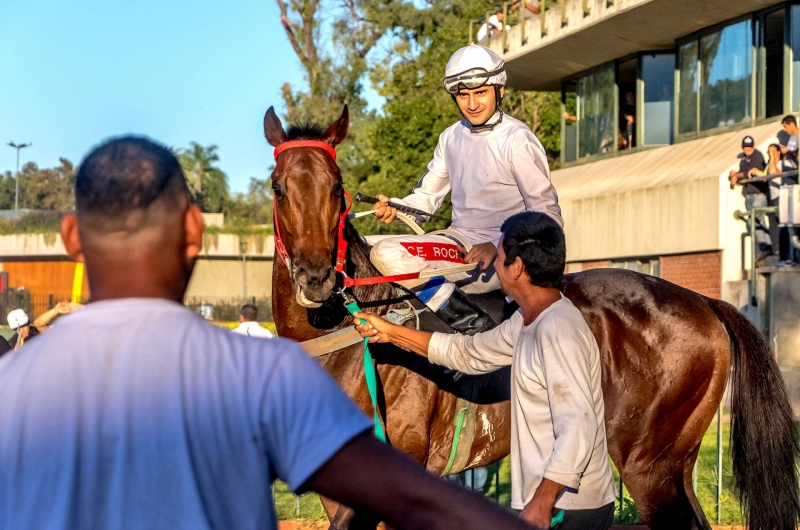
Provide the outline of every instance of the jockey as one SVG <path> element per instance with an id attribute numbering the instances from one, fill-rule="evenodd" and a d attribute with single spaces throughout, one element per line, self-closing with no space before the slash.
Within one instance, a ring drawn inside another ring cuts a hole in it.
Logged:
<path id="1" fill-rule="evenodd" d="M 445 267 L 464 262 L 481 264 L 473 271 L 399 283 L 416 293 L 419 299 L 455 330 L 470 335 L 494 327 L 494 321 L 473 303 L 464 293 L 485 293 L 501 288 L 493 264 L 502 223 L 510 216 L 525 211 L 539 211 L 547 214 L 563 227 L 557 195 L 552 184 L 544 148 L 526 124 L 503 113 L 501 106 L 506 78 L 503 59 L 486 47 L 471 45 L 456 51 L 447 64 L 444 87 L 457 104 L 463 119 L 446 129 L 440 136 L 431 162 L 411 194 L 401 200 L 378 195 L 379 202 L 373 206 L 376 217 L 389 224 L 396 218 L 396 209 L 388 205 L 389 200 L 434 214 L 452 189 L 452 223 L 449 229 L 424 235 L 399 236 L 382 239 L 373 246 L 370 259 L 384 276 L 420 272 L 425 269 Z"/>

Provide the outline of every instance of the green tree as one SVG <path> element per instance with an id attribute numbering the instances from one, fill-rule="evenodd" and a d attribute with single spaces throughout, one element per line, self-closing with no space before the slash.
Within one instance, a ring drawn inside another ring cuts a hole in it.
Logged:
<path id="1" fill-rule="evenodd" d="M 63 211 L 74 208 L 74 187 L 76 171 L 72 163 L 64 158 L 59 158 L 60 165 L 53 168 L 39 168 L 37 164 L 32 162 L 26 163 L 20 171 L 19 180 L 19 207 L 25 209 L 33 209 Z M 0 184 L 0 202 L 8 202 L 8 207 L 13 208 L 15 190 L 13 177 L 8 173 Z"/>
<path id="2" fill-rule="evenodd" d="M 236 193 L 229 202 L 226 209 L 227 223 L 235 226 L 272 225 L 273 205 L 273 195 L 271 189 L 271 183 L 269 179 L 259 179 L 252 177 L 246 193 Z"/>
<path id="3" fill-rule="evenodd" d="M 179 149 L 177 153 L 186 179 L 194 200 L 199 205 L 203 212 L 212 213 L 218 213 L 223 212 L 230 198 L 227 175 L 215 165 L 219 162 L 216 145 L 204 147 L 195 142 L 191 142 L 189 149 Z"/>

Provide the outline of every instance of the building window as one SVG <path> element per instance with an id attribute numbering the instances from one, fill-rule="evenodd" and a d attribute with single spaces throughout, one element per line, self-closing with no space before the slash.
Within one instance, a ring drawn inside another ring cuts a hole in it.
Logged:
<path id="1" fill-rule="evenodd" d="M 752 43 L 751 21 L 747 20 L 727 27 L 719 32 L 715 32 L 700 39 L 701 80 L 700 95 L 700 129 L 705 130 L 751 121 Z"/>
<path id="2" fill-rule="evenodd" d="M 757 57 L 757 78 L 756 117 L 761 118 L 768 118 L 783 114 L 784 100 L 784 57 L 785 9 L 782 7 L 777 10 L 760 16 L 756 19 Z"/>
<path id="3" fill-rule="evenodd" d="M 660 260 L 657 256 L 652 258 L 644 258 L 615 261 L 611 261 L 609 264 L 610 268 L 625 269 L 657 277 L 660 277 Z"/>
<path id="4" fill-rule="evenodd" d="M 681 134 L 712 129 L 752 121 L 751 92 L 753 70 L 752 63 L 752 25 L 750 19 L 731 25 L 683 44 L 679 48 L 679 130 Z"/>
<path id="5" fill-rule="evenodd" d="M 615 85 L 615 75 L 613 65 L 610 64 L 578 79 L 576 89 L 578 101 L 577 105 L 578 151 L 579 158 L 597 154 L 602 154 L 614 151 L 615 147 L 615 103 L 614 99 Z"/>
<path id="6" fill-rule="evenodd" d="M 673 118 L 675 54 L 665 54 L 645 55 L 641 56 L 641 77 L 644 85 L 643 104 L 643 140 L 645 145 L 658 145 L 671 144 L 673 140 Z"/>
<path id="7" fill-rule="evenodd" d="M 800 112 L 800 6 L 794 4 L 791 8 L 791 33 L 790 44 L 793 56 L 791 69 L 792 81 L 792 93 L 791 112 L 795 113 Z"/>
<path id="8" fill-rule="evenodd" d="M 693 41 L 680 46 L 678 54 L 679 70 L 679 92 L 678 97 L 679 103 L 678 130 L 679 134 L 697 132 L 697 93 L 698 77 L 697 73 L 698 63 L 698 41 Z"/>

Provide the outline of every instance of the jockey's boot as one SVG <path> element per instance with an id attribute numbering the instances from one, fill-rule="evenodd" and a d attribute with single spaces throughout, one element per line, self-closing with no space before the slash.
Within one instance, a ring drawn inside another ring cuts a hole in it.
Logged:
<path id="1" fill-rule="evenodd" d="M 493 318 L 481 309 L 462 291 L 457 287 L 454 286 L 453 292 L 439 309 L 435 311 L 435 314 L 456 331 L 468 335 L 474 335 L 481 332 L 490 330 L 497 326 Z"/>

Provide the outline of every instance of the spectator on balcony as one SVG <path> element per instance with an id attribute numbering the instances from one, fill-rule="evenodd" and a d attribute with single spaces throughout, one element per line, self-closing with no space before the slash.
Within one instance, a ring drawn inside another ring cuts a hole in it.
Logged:
<path id="1" fill-rule="evenodd" d="M 505 16 L 502 10 L 498 10 L 494 15 L 490 16 L 488 24 L 484 22 L 477 32 L 477 43 L 481 43 L 487 36 L 490 30 L 492 35 L 501 33 L 503 30 L 503 25 L 505 21 Z M 539 14 L 538 0 L 520 0 L 522 1 L 514 4 L 509 7 L 510 11 L 515 11 L 519 9 L 520 5 L 524 5 L 525 9 L 535 14 Z M 510 26 L 505 25 L 505 28 L 510 30 Z"/>
<path id="2" fill-rule="evenodd" d="M 764 171 L 767 165 L 761 152 L 756 149 L 753 137 L 748 135 L 744 137 L 741 144 L 743 152 L 739 155 L 740 159 L 739 170 L 730 170 L 729 179 L 732 185 L 737 185 L 740 181 L 748 178 L 752 170 Z M 742 184 L 742 192 L 745 198 L 745 205 L 748 212 L 754 208 L 767 206 L 769 189 L 767 182 L 748 182 Z M 766 216 L 763 212 L 756 214 L 756 237 L 758 244 L 758 254 L 757 259 L 764 259 L 772 254 L 772 243 L 766 221 Z"/>
<path id="3" fill-rule="evenodd" d="M 42 331 L 46 331 L 51 327 L 52 323 L 60 317 L 83 307 L 83 305 L 79 303 L 64 301 L 59 303 L 54 307 L 35 318 L 33 324 L 36 328 Z"/>
<path id="4" fill-rule="evenodd" d="M 240 325 L 231 331 L 235 333 L 248 336 L 262 338 L 274 338 L 274 336 L 270 331 L 270 330 L 262 326 L 257 322 L 258 316 L 258 311 L 257 307 L 251 304 L 244 304 L 240 311 Z"/>
<path id="5" fill-rule="evenodd" d="M 485 40 L 490 33 L 492 35 L 501 33 L 503 30 L 503 23 L 505 19 L 504 15 L 502 11 L 498 11 L 498 12 L 489 17 L 488 24 L 485 22 L 479 29 L 477 33 L 477 42 L 479 43 Z M 511 27 L 505 26 L 509 29 Z"/>
<path id="6" fill-rule="evenodd" d="M 766 169 L 760 170 L 755 167 L 751 168 L 748 174 L 748 178 L 760 177 L 764 177 L 772 175 L 778 175 L 782 173 L 781 156 L 781 144 L 774 143 L 769 145 L 768 150 L 769 158 Z M 780 179 L 767 180 L 768 190 L 768 206 L 778 206 L 780 185 Z M 779 227 L 776 213 L 770 213 L 767 215 L 769 222 L 769 229 L 770 237 L 773 247 L 775 251 L 775 242 L 779 241 Z"/>
<path id="7" fill-rule="evenodd" d="M 792 115 L 786 115 L 781 122 L 783 130 L 788 136 L 786 144 L 781 146 L 782 162 L 782 172 L 794 171 L 798 169 L 798 135 L 799 131 L 796 118 Z M 798 184 L 797 174 L 796 176 L 782 177 L 781 184 Z"/>
<path id="8" fill-rule="evenodd" d="M 9 326 L 15 333 L 8 342 L 15 350 L 20 348 L 24 343 L 34 337 L 38 336 L 40 333 L 36 326 L 30 324 L 29 318 L 26 312 L 22 309 L 15 309 L 8 314 L 7 319 Z"/>
<path id="9" fill-rule="evenodd" d="M 627 92 L 625 96 L 625 102 L 620 108 L 619 145 L 619 150 L 635 147 L 636 98 L 634 92 Z"/>

